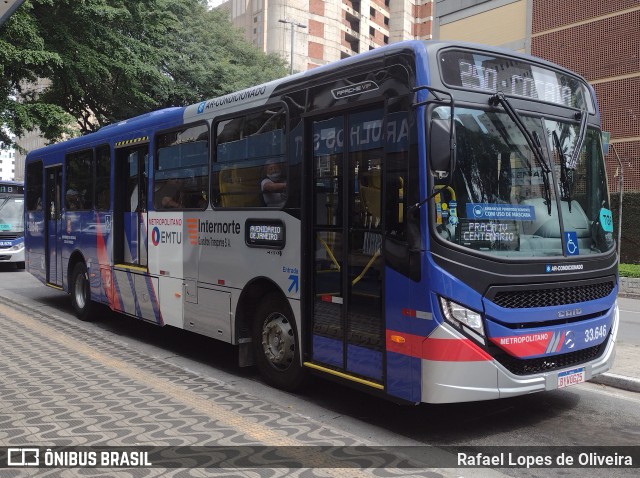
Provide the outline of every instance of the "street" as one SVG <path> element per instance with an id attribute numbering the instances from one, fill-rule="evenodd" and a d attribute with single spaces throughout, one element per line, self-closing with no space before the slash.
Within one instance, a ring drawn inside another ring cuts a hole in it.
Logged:
<path id="1" fill-rule="evenodd" d="M 13 314 L 10 306 L 0 304 L 0 312 L 16 321 L 5 325 L 28 338 L 32 332 L 51 338 L 51 346 L 43 350 L 26 340 L 4 351 L 4 360 L 9 368 L 23 369 L 29 362 L 29 355 L 50 356 L 53 362 L 64 363 L 65 355 L 58 353 L 60 345 L 74 352 L 65 359 L 70 361 L 78 354 L 93 363 L 89 382 L 114 379 L 122 374 L 128 382 L 96 399 L 110 412 L 124 420 L 112 423 L 112 433 L 98 433 L 98 423 L 92 428 L 80 423 L 77 416 L 62 421 L 74 422 L 71 428 L 77 441 L 68 438 L 61 441 L 60 426 L 45 412 L 25 420 L 32 429 L 37 429 L 33 420 L 48 422 L 48 434 L 31 433 L 35 437 L 49 436 L 47 444 L 92 444 L 92 439 L 107 441 L 123 436 L 138 444 L 209 444 L 232 437 L 207 425 L 207 420 L 223 422 L 241 428 L 248 442 L 273 443 L 281 434 L 282 428 L 289 429 L 290 444 L 319 442 L 307 439 L 315 434 L 332 443 L 362 443 L 380 446 L 502 446 L 506 445 L 555 446 L 636 446 L 640 439 L 640 398 L 637 394 L 589 383 L 557 391 L 495 401 L 447 405 L 400 406 L 318 378 L 298 394 L 289 394 L 264 385 L 253 369 L 238 369 L 235 349 L 231 346 L 177 329 L 162 328 L 118 315 L 100 306 L 100 319 L 88 324 L 73 318 L 68 296 L 64 293 L 45 287 L 24 271 L 5 270 L 0 273 L 2 284 L 0 294 L 16 304 L 28 304 L 31 309 L 36 309 L 47 319 L 39 322 L 24 311 Z M 618 336 L 627 343 L 638 344 L 638 314 L 631 299 L 620 299 L 622 325 Z M 148 410 L 147 415 L 159 414 L 158 422 L 165 425 L 147 428 L 147 424 L 134 420 L 137 425 L 125 430 L 128 415 L 115 405 L 118 398 L 127 400 L 126 409 Z M 561 471 L 563 476 L 635 476 L 635 470 L 570 469 Z M 555 476 L 559 470 L 539 469 L 502 469 L 493 476 L 536 477 Z M 143 399 L 147 389 L 162 392 L 186 405 L 185 411 L 166 411 L 164 399 L 158 401 Z M 220 384 L 210 403 L 188 389 L 196 383 L 210 388 L 210 383 Z M 251 418 L 242 418 L 228 412 L 229 402 L 253 404 Z M 57 371 L 82 390 L 84 381 L 81 376 L 61 369 Z M 24 444 L 30 435 L 13 437 L 5 435 L 0 441 L 6 446 L 13 446 L 12 437 Z M 201 416 L 198 433 L 191 433 L 191 413 Z M 465 469 L 455 476 L 488 476 L 490 469 L 474 475 L 475 470 Z M 100 337 L 118 346 L 111 355 L 108 345 L 100 345 Z M 166 375 L 173 377 L 170 383 L 165 383 L 162 370 L 168 368 Z M 7 411 L 7 391 L 3 390 L 4 415 Z M 87 412 L 102 414 L 99 403 Z M 185 384 L 178 379 L 184 372 Z M 76 400 L 82 401 L 84 396 L 81 392 Z"/>

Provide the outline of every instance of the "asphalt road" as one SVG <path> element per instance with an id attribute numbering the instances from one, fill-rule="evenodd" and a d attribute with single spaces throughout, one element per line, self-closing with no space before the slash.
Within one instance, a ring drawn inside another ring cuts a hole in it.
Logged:
<path id="1" fill-rule="evenodd" d="M 115 314 L 104 308 L 99 309 L 100 320 L 92 323 L 82 323 L 73 318 L 68 296 L 61 292 L 45 287 L 24 271 L 7 270 L 0 273 L 0 293 L 39 309 L 42 313 L 56 316 L 90 330 L 97 330 L 135 349 L 206 377 L 213 377 L 240 392 L 251 394 L 314 422 L 342 430 L 346 433 L 387 445 L 478 446 L 530 445 L 535 446 L 637 446 L 640 441 L 640 395 L 589 383 L 557 391 L 503 400 L 451 405 L 422 405 L 415 407 L 399 406 L 340 385 L 317 380 L 297 394 L 289 394 L 271 388 L 261 383 L 254 369 L 238 369 L 235 348 L 185 331 L 158 327 Z M 580 477 L 635 476 L 637 470 L 569 469 L 560 470 L 538 469 L 501 469 L 501 473 L 516 477 L 545 477 L 549 476 Z M 622 323 L 619 336 L 627 343 L 640 344 L 640 322 L 638 301 L 620 299 Z M 477 476 L 470 472 L 465 476 Z"/>

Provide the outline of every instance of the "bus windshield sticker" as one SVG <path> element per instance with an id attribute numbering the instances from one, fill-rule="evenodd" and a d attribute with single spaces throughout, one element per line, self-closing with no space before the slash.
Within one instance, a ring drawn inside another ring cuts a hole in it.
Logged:
<path id="1" fill-rule="evenodd" d="M 527 221 L 535 221 L 536 219 L 534 206 L 503 204 L 470 203 L 466 203 L 466 209 L 467 217 L 482 220 L 504 220 Z"/>
<path id="2" fill-rule="evenodd" d="M 602 229 L 606 232 L 613 232 L 613 219 L 611 210 L 605 208 L 601 208 L 599 216 L 600 222 Z"/>
<path id="3" fill-rule="evenodd" d="M 571 256 L 574 255 L 579 255 L 579 248 L 577 236 L 577 232 L 573 231 L 565 231 L 565 244 L 567 255 Z"/>

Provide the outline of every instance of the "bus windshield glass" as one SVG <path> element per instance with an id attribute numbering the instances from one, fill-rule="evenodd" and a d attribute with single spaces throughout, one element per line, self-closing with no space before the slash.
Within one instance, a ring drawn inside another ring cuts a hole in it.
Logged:
<path id="1" fill-rule="evenodd" d="M 0 194 L 0 233 L 9 233 L 11 234 L 22 235 L 24 231 L 24 220 L 23 213 L 24 201 L 22 197 L 8 196 Z"/>
<path id="2" fill-rule="evenodd" d="M 574 154 L 575 145 L 580 143 L 579 124 L 522 115 L 523 126 L 542 144 L 544 165 L 534 156 L 522 132 L 507 114 L 467 108 L 455 108 L 456 146 L 456 165 L 450 185 L 444 180 L 435 187 L 441 190 L 435 197 L 436 231 L 446 240 L 460 246 L 496 256 L 519 258 L 539 256 L 587 255 L 609 251 L 614 245 L 612 219 L 599 131 L 588 128 L 579 154 Z M 437 107 L 432 114 L 434 118 L 449 118 L 450 107 Z"/>

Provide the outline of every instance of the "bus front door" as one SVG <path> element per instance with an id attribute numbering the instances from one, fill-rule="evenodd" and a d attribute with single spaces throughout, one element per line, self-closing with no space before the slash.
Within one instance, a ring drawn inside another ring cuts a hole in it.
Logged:
<path id="1" fill-rule="evenodd" d="M 385 332 L 382 298 L 383 264 L 381 253 L 383 219 L 382 208 L 382 165 L 384 149 L 382 142 L 382 108 L 335 116 L 313 122 L 313 180 L 312 193 L 314 255 L 312 260 L 313 286 L 312 362 L 318 366 L 346 375 L 358 382 L 381 388 L 383 383 Z"/>
<path id="2" fill-rule="evenodd" d="M 44 205 L 45 209 L 45 245 L 46 279 L 48 284 L 58 287 L 63 288 L 62 250 L 62 234 L 64 230 L 61 211 L 62 203 L 62 165 L 57 165 L 45 169 L 46 178 L 45 199 Z"/>

